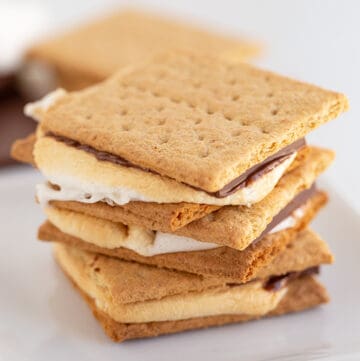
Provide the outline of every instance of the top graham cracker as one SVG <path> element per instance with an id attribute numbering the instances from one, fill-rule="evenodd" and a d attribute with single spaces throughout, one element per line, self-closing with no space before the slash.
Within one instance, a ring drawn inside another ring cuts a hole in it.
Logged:
<path id="1" fill-rule="evenodd" d="M 259 163 L 287 145 L 292 143 L 323 123 L 337 116 L 348 108 L 347 99 L 344 95 L 294 80 L 244 64 L 229 64 L 216 58 L 184 52 L 173 52 L 156 56 L 149 62 L 125 69 L 102 83 L 79 92 L 68 93 L 44 114 L 43 129 L 75 140 L 93 147 L 122 157 L 135 164 L 176 180 L 210 192 L 217 191 L 251 167 Z"/>
<path id="2" fill-rule="evenodd" d="M 232 62 L 247 60 L 259 53 L 259 46 L 252 42 L 239 38 L 220 34 L 205 30 L 196 26 L 153 14 L 134 10 L 123 10 L 98 20 L 89 23 L 33 46 L 27 53 L 28 59 L 35 59 L 44 61 L 53 65 L 60 71 L 71 70 L 71 74 L 81 74 L 89 79 L 89 83 L 101 81 L 121 68 L 143 60 L 158 53 L 174 50 L 188 50 L 195 49 L 200 52 L 212 55 L 220 55 L 225 60 Z"/>

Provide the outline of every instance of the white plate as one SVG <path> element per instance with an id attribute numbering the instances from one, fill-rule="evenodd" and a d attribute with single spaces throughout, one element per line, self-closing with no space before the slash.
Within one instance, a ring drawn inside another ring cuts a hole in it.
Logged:
<path id="1" fill-rule="evenodd" d="M 314 227 L 329 243 L 336 256 L 336 265 L 324 268 L 321 276 L 332 297 L 332 301 L 329 305 L 302 313 L 242 324 L 185 333 L 144 340 L 130 341 L 120 344 L 115 344 L 108 340 L 86 305 L 52 260 L 50 245 L 36 241 L 36 229 L 43 219 L 40 209 L 34 202 L 34 183 L 41 178 L 30 169 L 0 171 L 0 218 L 1 222 L 0 283 L 0 360 L 10 361 L 27 360 L 31 361 L 82 360 L 191 360 L 284 360 L 289 361 L 312 360 L 360 360 L 360 261 L 360 226 L 359 217 L 332 189 L 328 188 L 332 201 L 314 223 Z"/>

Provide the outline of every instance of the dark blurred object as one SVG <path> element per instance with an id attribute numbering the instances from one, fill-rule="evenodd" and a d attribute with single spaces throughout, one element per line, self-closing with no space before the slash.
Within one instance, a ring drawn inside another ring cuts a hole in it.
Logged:
<path id="1" fill-rule="evenodd" d="M 6 75 L 8 74 L 2 75 L 0 73 L 0 97 L 4 94 L 2 93 L 6 93 L 13 87 L 14 81 L 14 76 L 12 75 Z"/>
<path id="2" fill-rule="evenodd" d="M 50 17 L 45 6 L 32 1 L 0 1 L 0 166 L 16 162 L 10 158 L 10 151 L 11 145 L 17 138 L 25 136 L 35 129 L 35 124 L 33 120 L 23 115 L 23 108 L 25 103 L 32 94 L 23 96 L 19 89 L 19 78 L 18 73 L 22 66 L 25 51 L 50 31 Z"/>
<path id="3" fill-rule="evenodd" d="M 16 162 L 10 158 L 10 152 L 11 144 L 18 138 L 26 136 L 35 129 L 36 123 L 31 119 L 22 114 L 25 101 L 16 90 L 16 86 L 15 76 L 8 74 L 0 75 L 0 166 Z"/>

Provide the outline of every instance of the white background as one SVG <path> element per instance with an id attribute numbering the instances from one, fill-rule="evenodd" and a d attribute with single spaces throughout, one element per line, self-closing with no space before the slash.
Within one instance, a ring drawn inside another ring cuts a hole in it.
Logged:
<path id="1" fill-rule="evenodd" d="M 355 275 L 359 274 L 359 219 L 328 186 L 333 201 L 314 222 L 314 228 L 328 241 L 337 258 L 334 266 L 324 268 L 321 278 L 327 286 L 333 301 L 323 308 L 273 320 L 182 334 L 138 342 L 130 342 L 120 345 L 112 344 L 105 336 L 95 320 L 50 257 L 50 246 L 35 241 L 36 228 L 43 218 L 40 208 L 34 203 L 33 189 L 40 176 L 32 170 L 2 169 L 0 173 L 0 222 L 0 361 L 85 360 L 137 360 L 141 359 L 168 360 L 234 360 L 322 360 L 341 361 L 360 360 L 359 346 L 360 318 L 358 303 L 360 292 Z M 358 38 L 360 33 L 360 1 L 298 0 L 200 1 L 131 1 L 131 5 L 139 4 L 211 26 L 231 33 L 250 36 L 266 44 L 266 52 L 258 63 L 276 71 L 346 93 L 350 99 L 352 110 L 341 118 L 322 127 L 311 136 L 311 142 L 333 148 L 337 151 L 337 160 L 325 177 L 360 213 L 359 133 L 360 129 L 357 86 L 360 82 L 360 47 Z M 48 10 L 53 28 L 67 28 L 90 15 L 109 12 L 111 7 L 125 5 L 125 1 L 97 0 L 39 0 L 34 2 Z M 2 33 L 0 28 L 0 36 L 15 36 L 10 32 Z M 33 0 L 23 0 L 28 5 Z M 22 2 L 9 0 L 11 4 Z"/>
<path id="2" fill-rule="evenodd" d="M 346 93 L 350 99 L 351 111 L 314 132 L 309 138 L 312 143 L 333 148 L 337 153 L 336 162 L 326 174 L 326 178 L 360 213 L 360 173 L 359 169 L 360 139 L 360 112 L 358 106 L 360 101 L 358 87 L 360 83 L 360 45 L 359 41 L 360 29 L 360 1 L 352 0 L 279 0 L 217 1 L 203 0 L 159 1 L 69 0 L 40 0 L 31 2 L 41 6 L 50 13 L 52 27 L 57 28 L 66 28 L 91 15 L 107 13 L 113 8 L 129 5 L 148 8 L 156 11 L 168 13 L 189 21 L 193 21 L 232 34 L 246 35 L 265 43 L 264 55 L 256 62 L 262 66 L 328 88 Z M 26 0 L 27 5 L 32 0 Z"/>

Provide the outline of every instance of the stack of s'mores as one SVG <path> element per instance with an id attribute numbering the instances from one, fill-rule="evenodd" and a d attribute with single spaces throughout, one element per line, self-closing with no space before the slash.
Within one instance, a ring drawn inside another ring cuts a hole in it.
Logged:
<path id="1" fill-rule="evenodd" d="M 303 310 L 326 302 L 329 296 L 315 277 L 320 265 L 332 263 L 333 257 L 326 244 L 307 226 L 327 200 L 327 195 L 316 187 L 315 180 L 333 161 L 333 151 L 308 145 L 304 138 L 309 132 L 347 109 L 347 98 L 343 95 L 242 64 L 231 64 L 217 57 L 186 52 L 169 52 L 117 73 L 102 83 L 77 92 L 56 91 L 43 100 L 26 106 L 26 112 L 40 121 L 35 138 L 14 147 L 14 156 L 33 161 L 47 181 L 37 186 L 37 198 L 48 218 L 39 230 L 39 239 L 53 242 L 56 260 L 87 302 L 109 336 L 115 341 L 152 336 L 249 320 Z"/>

